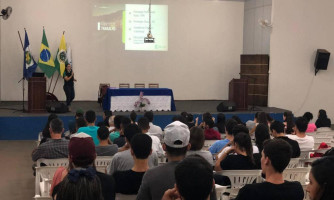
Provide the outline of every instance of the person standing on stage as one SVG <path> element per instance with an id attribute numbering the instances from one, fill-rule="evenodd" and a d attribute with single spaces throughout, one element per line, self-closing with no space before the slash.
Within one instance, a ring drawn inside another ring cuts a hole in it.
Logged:
<path id="1" fill-rule="evenodd" d="M 64 84 L 63 88 L 66 96 L 66 105 L 69 107 L 75 96 L 74 87 L 74 81 L 76 81 L 75 77 L 74 79 L 74 74 L 70 63 L 69 62 L 66 66 L 66 70 L 64 72 Z M 70 112 L 70 107 L 69 110 Z"/>

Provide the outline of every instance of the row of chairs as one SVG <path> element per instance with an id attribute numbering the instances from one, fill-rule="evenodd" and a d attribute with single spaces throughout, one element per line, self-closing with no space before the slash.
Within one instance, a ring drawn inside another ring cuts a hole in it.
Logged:
<path id="1" fill-rule="evenodd" d="M 36 172 L 35 183 L 35 194 L 34 199 L 42 200 L 47 199 L 52 199 L 50 196 L 50 190 L 54 174 L 59 167 L 68 167 L 69 162 L 67 158 L 61 158 L 59 159 L 39 159 L 37 162 Z M 106 172 L 106 168 L 108 165 L 112 160 L 113 156 L 97 156 L 95 162 L 96 170 L 100 172 L 105 173 Z M 42 163 L 47 166 L 41 166 Z"/>
<path id="2" fill-rule="evenodd" d="M 135 83 L 134 86 L 134 88 L 145 88 L 145 83 Z M 119 86 L 119 88 L 130 88 L 130 84 L 128 83 L 120 83 Z M 148 88 L 159 88 L 159 84 L 157 83 L 149 83 L 148 86 Z"/>

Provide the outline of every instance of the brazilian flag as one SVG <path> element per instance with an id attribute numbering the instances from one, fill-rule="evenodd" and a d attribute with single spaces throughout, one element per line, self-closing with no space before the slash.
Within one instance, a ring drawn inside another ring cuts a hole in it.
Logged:
<path id="1" fill-rule="evenodd" d="M 46 36 L 44 28 L 43 29 L 43 36 L 41 45 L 40 50 L 40 55 L 38 63 L 38 65 L 48 78 L 50 78 L 54 73 L 56 69 L 55 70 L 55 65 L 51 54 Z"/>

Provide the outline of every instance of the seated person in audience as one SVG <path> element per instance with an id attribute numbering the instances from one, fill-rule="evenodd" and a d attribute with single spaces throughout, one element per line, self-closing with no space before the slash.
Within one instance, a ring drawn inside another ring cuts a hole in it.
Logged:
<path id="1" fill-rule="evenodd" d="M 160 200 L 166 190 L 174 187 L 175 181 L 175 177 L 174 172 L 177 165 L 185 156 L 191 145 L 189 144 L 190 134 L 189 129 L 187 125 L 178 121 L 176 121 L 166 126 L 165 130 L 165 134 L 163 148 L 166 152 L 168 163 L 148 170 L 145 174 L 143 178 L 142 183 L 137 196 L 137 200 L 151 199 L 156 200 Z"/>
<path id="2" fill-rule="evenodd" d="M 306 189 L 306 190 L 309 194 L 311 200 L 333 200 L 334 198 L 334 165 L 334 158 L 333 156 L 329 156 L 313 161 L 311 170 L 309 174 L 309 179 L 310 181 Z"/>
<path id="3" fill-rule="evenodd" d="M 298 142 L 287 137 L 286 136 L 284 132 L 284 125 L 283 123 L 278 121 L 274 121 L 271 125 L 270 127 L 272 134 L 273 137 L 277 139 L 281 139 L 284 140 L 290 144 L 292 148 L 292 158 L 298 158 L 300 155 L 300 148 Z"/>
<path id="4" fill-rule="evenodd" d="M 81 133 L 81 132 L 85 133 L 89 135 L 93 138 L 94 143 L 97 147 L 99 144 L 99 142 L 97 136 L 97 131 L 99 127 L 97 126 L 95 126 L 96 116 L 95 112 L 92 110 L 88 110 L 85 114 L 85 119 L 87 123 L 87 125 L 86 127 L 82 127 L 78 129 L 78 132 Z"/>
<path id="5" fill-rule="evenodd" d="M 82 117 L 78 117 L 80 118 L 77 118 L 75 122 L 76 124 L 75 123 L 76 128 L 76 132 L 74 133 L 78 133 L 79 128 L 84 127 L 88 126 L 87 125 L 87 124 L 86 120 Z"/>
<path id="6" fill-rule="evenodd" d="M 263 124 L 258 124 L 258 125 L 255 130 L 255 143 L 258 148 L 258 149 L 260 153 L 263 149 L 263 142 L 266 140 L 270 139 L 270 137 L 269 130 L 267 126 Z"/>
<path id="7" fill-rule="evenodd" d="M 131 124 L 137 124 L 136 121 L 137 115 L 135 111 L 132 111 L 130 114 Z"/>
<path id="8" fill-rule="evenodd" d="M 115 129 L 111 132 L 109 136 L 111 141 L 114 142 L 115 139 L 119 137 L 120 137 L 121 127 L 121 123 L 123 118 L 124 117 L 120 115 L 116 115 L 114 118 L 114 123 Z"/>
<path id="9" fill-rule="evenodd" d="M 97 155 L 98 156 L 112 156 L 118 152 L 118 146 L 115 144 L 110 144 L 109 137 L 109 131 L 107 127 L 103 126 L 101 126 L 98 130 L 98 135 L 99 145 L 95 147 Z"/>
<path id="10" fill-rule="evenodd" d="M 102 126 L 110 127 L 109 126 L 109 119 L 112 115 L 112 111 L 108 110 L 106 110 L 103 112 L 102 119 L 103 117 L 103 121 L 99 122 L 98 122 L 97 126 L 101 127 Z"/>
<path id="11" fill-rule="evenodd" d="M 124 130 L 127 126 L 131 124 L 131 120 L 127 117 L 123 117 L 121 123 L 120 128 L 121 126 L 120 133 L 119 137 L 114 139 L 113 143 L 118 145 L 118 147 L 123 147 L 125 144 L 126 143 L 124 134 Z"/>
<path id="12" fill-rule="evenodd" d="M 99 200 L 115 200 L 115 183 L 113 177 L 100 172 L 97 172 L 94 164 L 96 156 L 95 147 L 92 137 L 84 133 L 80 133 L 75 135 L 71 138 L 68 146 L 69 152 L 69 172 L 63 167 L 59 168 L 56 172 L 54 176 L 52 185 L 55 186 L 51 188 L 53 188 L 52 195 L 56 200 L 73 199 L 80 199 L 86 200 L 90 199 Z"/>
<path id="13" fill-rule="evenodd" d="M 294 127 L 295 129 L 294 117 L 293 113 L 289 111 L 283 113 L 283 122 L 284 120 L 283 124 L 285 125 L 285 133 L 289 135 L 290 134 L 295 134 L 295 132 Z"/>
<path id="14" fill-rule="evenodd" d="M 123 151 L 121 151 L 115 154 L 111 162 L 107 167 L 107 173 L 112 175 L 115 171 L 124 171 L 129 170 L 134 166 L 134 162 L 131 153 L 131 146 L 130 142 L 134 135 L 139 134 L 141 134 L 141 130 L 138 126 L 134 124 L 131 124 L 125 128 L 124 132 L 126 143 L 123 148 Z M 149 161 L 148 163 L 150 168 L 151 168 L 158 165 L 158 157 L 157 155 L 154 151 L 149 157 Z"/>
<path id="15" fill-rule="evenodd" d="M 63 126 L 63 122 L 58 118 L 54 118 L 56 119 L 51 120 L 50 125 L 49 131 L 50 131 L 51 138 L 42 144 L 41 144 L 36 148 L 33 150 L 32 155 L 32 161 L 36 161 L 41 158 L 50 159 L 63 158 L 67 158 L 68 156 L 68 145 L 69 141 L 64 138 L 62 138 L 62 134 L 64 130 Z"/>
<path id="16" fill-rule="evenodd" d="M 197 127 L 192 127 L 190 130 L 190 139 L 189 143 L 191 144 L 191 147 L 189 151 L 188 150 L 186 156 L 197 155 L 201 156 L 202 157 L 212 166 L 213 166 L 213 157 L 211 153 L 209 151 L 203 150 L 202 149 L 204 145 L 205 139 L 204 133 L 202 128 Z"/>
<path id="17" fill-rule="evenodd" d="M 226 146 L 229 142 L 233 140 L 233 136 L 232 132 L 233 128 L 237 125 L 237 122 L 233 119 L 229 119 L 227 122 L 225 127 L 226 139 L 217 141 L 211 146 L 209 147 L 209 151 L 213 154 L 215 154 L 221 151 L 222 148 Z"/>
<path id="18" fill-rule="evenodd" d="M 214 129 L 220 133 L 225 133 L 225 127 L 226 119 L 224 114 L 223 113 L 219 113 L 217 116 L 217 123 L 215 123 L 214 128 Z"/>
<path id="19" fill-rule="evenodd" d="M 114 120 L 115 116 L 111 116 L 110 118 L 109 116 L 108 124 L 109 124 L 108 128 L 110 133 L 115 131 Z"/>
<path id="20" fill-rule="evenodd" d="M 291 154 L 291 147 L 286 141 L 282 140 L 274 139 L 276 140 L 267 140 L 264 145 L 264 148 L 262 152 L 261 164 L 262 172 L 266 176 L 266 181 L 262 183 L 250 184 L 246 185 L 240 190 L 236 200 L 247 200 L 251 199 L 262 200 L 302 200 L 304 196 L 303 188 L 299 182 L 294 182 L 284 181 L 283 174 L 282 174 L 284 170 L 290 162 Z"/>
<path id="21" fill-rule="evenodd" d="M 195 121 L 195 126 L 198 126 L 204 129 L 205 128 L 204 124 L 204 120 L 207 118 L 209 118 L 213 120 L 214 122 L 215 120 L 211 114 L 212 113 L 206 112 L 202 114 L 202 121 L 199 125 L 198 123 L 198 119 L 199 121 L 198 116 Z"/>
<path id="22" fill-rule="evenodd" d="M 194 119 L 193 115 L 190 113 L 188 113 L 186 118 L 187 120 L 187 124 L 189 128 L 189 129 L 195 126 Z"/>
<path id="23" fill-rule="evenodd" d="M 142 177 L 149 168 L 148 163 L 148 158 L 152 151 L 152 138 L 145 134 L 136 134 L 131 140 L 131 154 L 133 158 L 134 162 L 134 166 L 130 170 L 122 171 L 116 171 L 113 175 L 116 185 L 116 193 L 129 194 L 137 194 L 142 181 Z"/>
<path id="24" fill-rule="evenodd" d="M 309 112 L 305 112 L 303 116 L 306 120 L 307 118 L 308 126 L 306 132 L 307 133 L 311 133 L 316 131 L 317 129 L 316 125 L 314 124 L 316 123 L 310 123 L 313 118 L 313 114 Z"/>
<path id="25" fill-rule="evenodd" d="M 259 112 L 255 114 L 255 118 L 254 119 L 255 125 L 251 131 L 250 129 L 250 134 L 254 134 L 256 127 L 259 124 L 263 124 L 267 126 L 268 128 L 268 121 L 266 115 L 266 113 L 264 112 Z"/>
<path id="26" fill-rule="evenodd" d="M 187 119 L 181 115 L 176 115 L 172 118 L 172 122 L 178 121 L 183 123 L 186 124 L 187 124 Z"/>
<path id="27" fill-rule="evenodd" d="M 238 116 L 234 115 L 233 114 L 232 119 L 233 119 L 238 122 L 236 123 L 239 124 L 240 124 L 245 126 L 246 124 L 242 122 L 242 121 Z"/>
<path id="28" fill-rule="evenodd" d="M 317 119 L 315 124 L 317 128 L 321 128 L 326 127 L 330 128 L 331 126 L 331 121 L 327 116 L 326 111 L 322 109 L 319 110 L 318 118 L 319 119 Z"/>
<path id="29" fill-rule="evenodd" d="M 54 119 L 59 117 L 55 114 L 53 113 L 48 116 L 48 120 L 42 132 L 42 138 L 40 142 L 40 144 L 42 144 L 48 140 L 50 138 L 51 138 L 49 129 L 50 127 L 50 122 Z"/>
<path id="30" fill-rule="evenodd" d="M 306 135 L 305 130 L 306 132 L 307 126 L 308 124 L 306 119 L 302 117 L 298 117 L 295 122 L 295 135 L 287 135 L 290 139 L 295 140 L 298 142 L 299 146 L 301 151 L 305 151 L 312 150 L 314 147 L 314 138 L 311 136 Z"/>
<path id="31" fill-rule="evenodd" d="M 221 138 L 221 136 L 219 132 L 213 129 L 214 123 L 214 121 L 210 118 L 205 118 L 204 120 L 204 124 L 205 130 L 204 128 L 205 139 L 208 140 L 220 140 Z"/>
<path id="32" fill-rule="evenodd" d="M 160 127 L 153 124 L 154 116 L 152 111 L 149 111 L 144 113 L 144 117 L 146 117 L 149 121 L 150 122 L 149 125 L 150 127 L 149 132 L 156 135 L 160 140 L 163 138 L 163 133 L 161 128 Z"/>
<path id="33" fill-rule="evenodd" d="M 152 140 L 152 148 L 153 152 L 157 153 L 158 157 L 162 157 L 164 154 L 160 140 L 158 137 L 149 132 L 150 127 L 149 124 L 149 120 L 145 117 L 141 117 L 138 121 L 138 126 L 143 134 L 146 134 L 150 136 Z"/>
<path id="34" fill-rule="evenodd" d="M 72 134 L 73 134 L 77 132 L 76 125 L 76 121 L 78 118 L 82 118 L 84 117 L 84 113 L 82 109 L 77 109 L 76 111 L 74 120 L 70 120 L 68 124 L 69 130 L 71 135 Z"/>
<path id="35" fill-rule="evenodd" d="M 176 199 L 191 200 L 207 200 L 211 198 L 210 194 L 214 188 L 213 172 L 211 166 L 202 158 L 198 156 L 189 156 L 182 161 L 176 166 L 175 171 L 175 181 L 176 183 L 173 189 L 168 189 L 164 194 L 162 200 L 172 200 Z"/>

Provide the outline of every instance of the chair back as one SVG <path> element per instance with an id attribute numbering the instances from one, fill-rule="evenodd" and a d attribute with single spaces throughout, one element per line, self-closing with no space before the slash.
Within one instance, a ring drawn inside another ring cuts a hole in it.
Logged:
<path id="1" fill-rule="evenodd" d="M 288 168 L 297 168 L 299 166 L 300 162 L 300 158 L 291 158 L 289 163 L 287 167 Z"/>
<path id="2" fill-rule="evenodd" d="M 97 156 L 95 160 L 95 162 L 96 170 L 102 173 L 105 173 L 106 171 L 107 166 L 110 164 L 113 158 L 113 156 Z"/>
<path id="3" fill-rule="evenodd" d="M 116 193 L 116 197 L 115 200 L 135 200 L 137 196 L 138 195 L 127 195 L 119 193 Z"/>
<path id="4" fill-rule="evenodd" d="M 322 128 L 318 128 L 316 132 L 318 133 L 323 132 L 330 132 L 333 130 L 329 127 L 320 127 Z"/>
<path id="5" fill-rule="evenodd" d="M 47 166 L 59 167 L 61 166 L 65 167 L 68 166 L 69 160 L 68 162 L 68 158 L 64 158 L 52 159 L 46 159 L 42 158 L 37 160 L 37 167 L 40 167 L 41 165 L 41 163 L 43 163 Z"/>
<path id="6" fill-rule="evenodd" d="M 128 83 L 120 83 L 119 86 L 119 88 L 130 88 L 130 84 Z"/>
<path id="7" fill-rule="evenodd" d="M 51 199 L 50 194 L 50 190 L 54 174 L 58 168 L 59 167 L 53 166 L 45 166 L 43 167 L 36 167 L 35 187 L 35 199 Z"/>
<path id="8" fill-rule="evenodd" d="M 149 88 L 159 88 L 159 84 L 157 83 L 149 83 L 148 87 L 149 85 Z"/>
<path id="9" fill-rule="evenodd" d="M 301 183 L 301 184 L 305 184 L 306 182 L 306 176 L 309 172 L 310 170 L 311 169 L 307 167 L 304 167 L 300 168 L 286 168 L 283 172 L 283 176 L 284 180 L 291 181 L 297 181 Z"/>
<path id="10" fill-rule="evenodd" d="M 136 88 L 145 88 L 145 84 L 143 83 L 135 83 L 134 86 Z"/>

